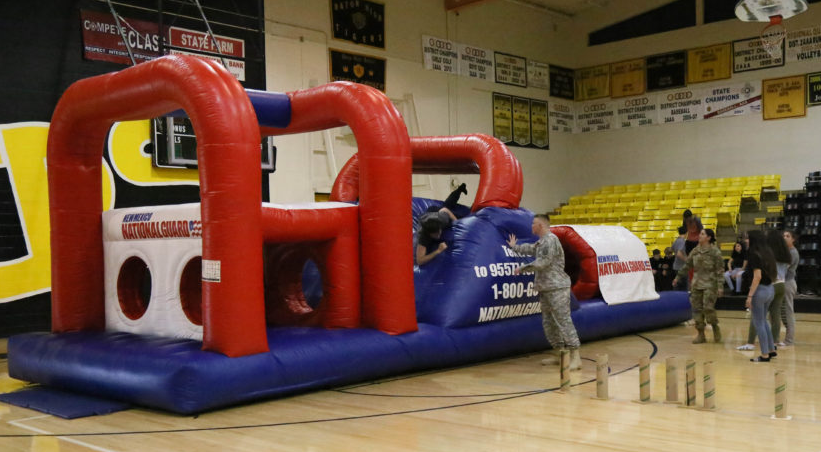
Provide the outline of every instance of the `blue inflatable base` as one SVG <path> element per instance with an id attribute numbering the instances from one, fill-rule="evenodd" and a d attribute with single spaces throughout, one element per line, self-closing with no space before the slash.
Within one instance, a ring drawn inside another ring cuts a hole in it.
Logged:
<path id="1" fill-rule="evenodd" d="M 66 392 L 48 387 L 35 387 L 20 390 L 15 392 L 0 394 L 0 401 L 13 405 L 32 409 L 57 416 L 66 419 L 73 419 L 97 415 L 102 415 L 125 410 L 131 408 L 130 404 L 97 397 Z"/>
<path id="2" fill-rule="evenodd" d="M 79 392 L 184 414 L 195 413 L 250 401 L 375 379 L 385 376 L 463 364 L 541 350 L 549 347 L 541 328 L 541 315 L 530 315 L 460 328 L 445 328 L 421 323 L 417 332 L 394 336 L 370 329 L 270 328 L 267 335 L 271 352 L 236 358 L 202 350 L 198 341 L 110 332 L 82 332 L 57 334 L 33 333 L 14 336 L 9 340 L 9 376 L 69 391 Z M 609 306 L 601 300 L 584 301 L 572 315 L 581 339 L 587 341 L 669 326 L 685 321 L 692 316 L 686 292 L 662 292 L 659 300 Z"/>

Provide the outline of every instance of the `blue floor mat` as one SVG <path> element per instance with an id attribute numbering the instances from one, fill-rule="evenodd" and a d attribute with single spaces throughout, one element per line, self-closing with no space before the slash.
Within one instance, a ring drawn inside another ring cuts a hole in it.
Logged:
<path id="1" fill-rule="evenodd" d="M 31 409 L 66 419 L 72 419 L 97 415 L 101 415 L 125 410 L 132 407 L 129 403 L 121 402 L 68 392 L 46 387 L 34 387 L 0 395 L 0 401 L 17 406 Z"/>

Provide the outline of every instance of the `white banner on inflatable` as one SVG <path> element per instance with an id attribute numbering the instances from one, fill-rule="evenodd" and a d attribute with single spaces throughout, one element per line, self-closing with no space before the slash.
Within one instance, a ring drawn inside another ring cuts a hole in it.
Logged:
<path id="1" fill-rule="evenodd" d="M 604 300 L 609 304 L 617 304 L 653 300 L 657 300 L 659 296 L 655 289 L 654 279 L 644 243 L 626 228 L 619 226 L 584 226 L 572 225 L 573 230 L 596 252 L 600 292 Z"/>

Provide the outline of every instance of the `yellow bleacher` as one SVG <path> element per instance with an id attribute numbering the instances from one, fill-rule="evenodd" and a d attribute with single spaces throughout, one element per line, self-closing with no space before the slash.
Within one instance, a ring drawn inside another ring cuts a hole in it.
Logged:
<path id="1" fill-rule="evenodd" d="M 760 202 L 762 190 L 780 190 L 780 175 L 758 175 L 705 179 L 696 179 L 635 184 L 609 185 L 590 190 L 584 195 L 571 196 L 566 204 L 557 209 L 559 213 L 553 216 L 554 222 L 569 224 L 596 224 L 621 225 L 640 235 L 650 251 L 653 246 L 662 249 L 670 244 L 677 236 L 683 210 L 688 209 L 700 217 L 704 226 L 709 228 L 728 227 L 737 230 L 742 199 Z"/>

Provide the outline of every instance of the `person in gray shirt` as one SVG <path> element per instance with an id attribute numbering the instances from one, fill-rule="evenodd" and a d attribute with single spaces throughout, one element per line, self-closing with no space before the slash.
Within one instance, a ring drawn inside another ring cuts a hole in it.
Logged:
<path id="1" fill-rule="evenodd" d="M 672 266 L 674 275 L 684 266 L 687 259 L 686 249 L 686 240 L 687 230 L 685 226 L 680 226 L 678 229 L 679 236 L 673 243 L 671 247 L 674 253 L 674 260 Z M 673 287 L 674 290 L 687 290 L 689 285 L 689 278 L 680 278 L 678 285 Z"/>

